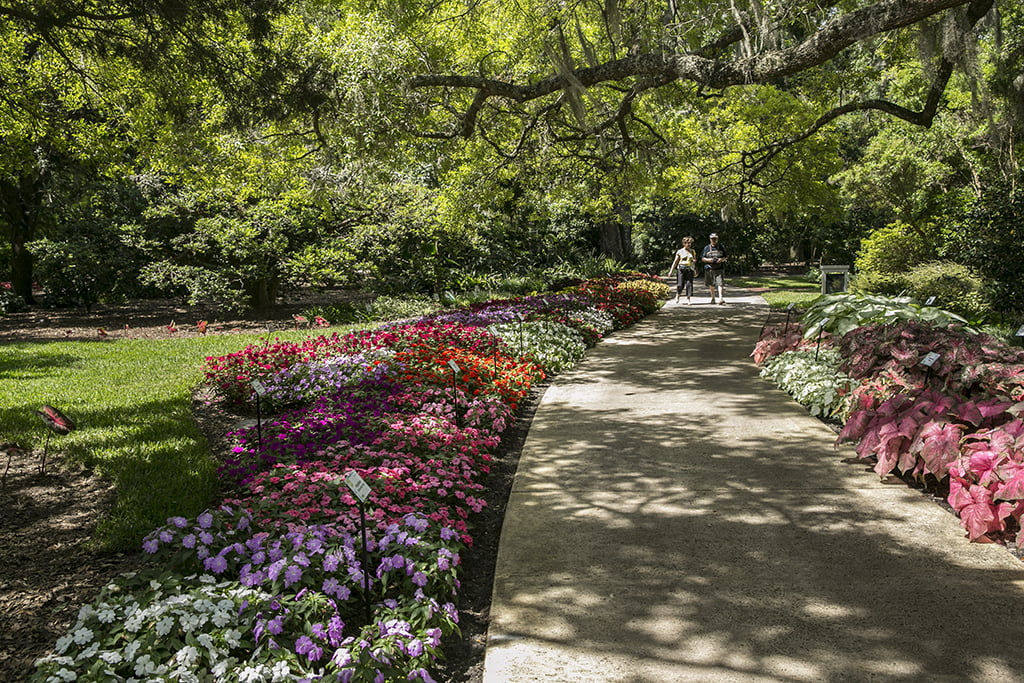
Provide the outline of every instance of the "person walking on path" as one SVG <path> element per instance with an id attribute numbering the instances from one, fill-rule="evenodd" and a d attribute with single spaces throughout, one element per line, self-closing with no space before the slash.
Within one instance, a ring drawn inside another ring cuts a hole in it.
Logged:
<path id="1" fill-rule="evenodd" d="M 670 274 L 675 271 L 677 285 L 675 302 L 679 303 L 684 290 L 686 296 L 687 304 L 690 304 L 693 291 L 693 283 L 696 270 L 696 256 L 693 246 L 693 238 L 688 236 L 682 239 L 681 248 L 675 252 L 674 259 L 670 268 Z"/>
<path id="2" fill-rule="evenodd" d="M 724 263 L 727 259 L 726 249 L 719 243 L 719 236 L 712 232 L 709 236 L 710 243 L 704 247 L 701 258 L 705 269 L 705 283 L 709 290 L 712 305 L 716 303 L 715 292 L 717 286 L 718 298 L 717 303 L 724 304 Z"/>

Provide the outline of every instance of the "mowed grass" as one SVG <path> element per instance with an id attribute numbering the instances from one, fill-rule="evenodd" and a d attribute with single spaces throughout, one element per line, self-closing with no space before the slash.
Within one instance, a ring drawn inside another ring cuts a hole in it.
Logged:
<path id="1" fill-rule="evenodd" d="M 117 502 L 108 516 L 101 520 L 94 540 L 97 547 L 109 550 L 137 550 L 143 536 L 173 515 L 193 516 L 209 505 L 217 488 L 216 464 L 191 415 L 191 396 L 202 380 L 202 369 L 206 357 L 223 355 L 266 340 L 266 335 L 231 334 L 161 340 L 123 340 L 87 342 L 26 342 L 0 345 L 0 441 L 10 441 L 41 453 L 49 432 L 35 411 L 45 404 L 53 405 L 75 421 L 77 429 L 67 435 L 51 435 L 48 450 L 51 456 L 59 453 L 66 461 L 93 468 L 112 479 L 117 488 Z M 310 336 L 309 331 L 275 332 L 274 339 L 297 341 Z"/>
<path id="2" fill-rule="evenodd" d="M 760 293 L 772 308 L 787 308 L 791 302 L 800 308 L 807 308 L 821 293 L 821 284 L 800 276 L 759 276 L 757 277 L 733 277 L 727 278 L 727 285 L 736 287 L 749 288 L 767 288 L 768 291 Z"/>

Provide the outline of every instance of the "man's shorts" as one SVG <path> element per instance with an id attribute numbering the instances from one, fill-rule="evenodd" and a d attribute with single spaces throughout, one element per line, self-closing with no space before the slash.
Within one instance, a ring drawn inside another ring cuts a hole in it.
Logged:
<path id="1" fill-rule="evenodd" d="M 705 272 L 705 284 L 709 287 L 719 287 L 724 286 L 724 269 L 707 269 Z"/>

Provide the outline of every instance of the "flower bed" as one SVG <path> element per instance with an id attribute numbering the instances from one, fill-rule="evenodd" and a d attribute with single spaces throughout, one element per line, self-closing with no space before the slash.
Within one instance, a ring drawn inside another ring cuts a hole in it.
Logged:
<path id="1" fill-rule="evenodd" d="M 236 432 L 238 445 L 220 468 L 226 498 L 194 519 L 174 517 L 143 540 L 152 566 L 111 583 L 92 605 L 83 607 L 73 628 L 38 665 L 35 681 L 353 681 L 430 680 L 442 640 L 457 631 L 460 554 L 473 543 L 472 516 L 481 510 L 491 454 L 531 386 L 546 375 L 567 369 L 582 356 L 586 345 L 658 308 L 652 280 L 632 276 L 593 282 L 556 294 L 494 302 L 343 336 L 323 336 L 298 344 L 268 344 L 207 361 L 207 379 L 228 401 L 250 401 L 253 379 L 265 383 L 267 407 L 277 413 L 263 424 Z M 363 504 L 342 480 L 354 471 L 371 487 Z"/>
<path id="2" fill-rule="evenodd" d="M 971 541 L 990 540 L 1013 544 L 1024 551 L 1024 533 L 1020 532 L 1024 506 L 1024 352 L 954 323 L 941 313 L 924 307 L 921 320 L 908 318 L 915 307 L 901 299 L 894 304 L 900 315 L 894 316 L 876 296 L 870 302 L 884 322 L 864 320 L 865 306 L 853 306 L 848 294 L 838 302 L 857 316 L 857 326 L 837 316 L 837 303 L 825 300 L 804 319 L 808 332 L 796 338 L 793 324 L 785 334 L 778 328 L 766 328 L 752 356 L 766 367 L 762 375 L 779 379 L 789 393 L 819 414 L 832 414 L 844 423 L 836 442 L 853 441 L 859 457 L 872 461 L 880 478 L 892 474 L 909 477 L 934 490 L 948 490 L 947 501 L 954 508 Z M 838 336 L 823 334 L 821 358 L 835 367 L 831 372 L 810 361 L 818 332 L 825 326 Z"/>

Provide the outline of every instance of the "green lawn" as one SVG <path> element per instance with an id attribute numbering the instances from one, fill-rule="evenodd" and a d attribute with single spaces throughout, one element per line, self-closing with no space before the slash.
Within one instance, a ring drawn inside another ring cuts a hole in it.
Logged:
<path id="1" fill-rule="evenodd" d="M 48 432 L 34 411 L 46 403 L 56 406 L 77 423 L 77 429 L 68 435 L 50 437 L 49 454 L 61 453 L 68 460 L 93 467 L 112 478 L 118 489 L 117 503 L 107 518 L 101 521 L 95 540 L 100 547 L 119 550 L 137 550 L 141 537 L 173 515 L 194 515 L 209 505 L 216 488 L 216 465 L 191 416 L 191 395 L 202 379 L 202 367 L 206 357 L 226 354 L 264 340 L 266 336 L 233 334 L 162 340 L 126 340 L 83 342 L 14 343 L 0 346 L 0 441 L 13 441 L 27 448 L 42 449 Z M 309 335 L 308 331 L 274 333 L 283 340 L 298 340 Z"/>
<path id="2" fill-rule="evenodd" d="M 799 276 L 764 276 L 762 277 L 731 277 L 727 279 L 727 284 L 734 287 L 749 288 L 768 288 L 761 294 L 772 308 L 786 308 L 791 303 L 795 303 L 798 308 L 805 308 L 821 294 L 820 284 Z"/>

